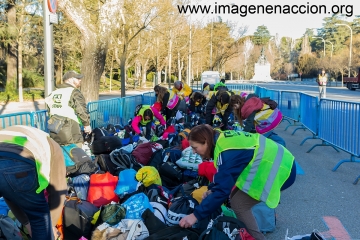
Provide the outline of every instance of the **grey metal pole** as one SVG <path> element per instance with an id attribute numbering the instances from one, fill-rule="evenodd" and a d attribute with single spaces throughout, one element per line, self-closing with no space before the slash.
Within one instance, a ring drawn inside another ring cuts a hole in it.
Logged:
<path id="1" fill-rule="evenodd" d="M 53 42 L 53 27 L 50 21 L 50 12 L 48 8 L 48 1 L 44 0 L 43 1 L 43 17 L 44 39 L 44 69 L 45 93 L 44 93 L 46 98 L 53 90 L 54 88 L 54 63 Z"/>
<path id="2" fill-rule="evenodd" d="M 351 75 L 351 67 L 352 51 L 352 38 L 353 34 L 352 29 L 348 24 L 344 24 L 338 23 L 340 24 L 335 24 L 335 26 L 345 26 L 349 28 L 350 30 L 350 41 L 349 52 L 350 50 L 349 55 L 349 70 L 348 77 L 352 76 Z"/>

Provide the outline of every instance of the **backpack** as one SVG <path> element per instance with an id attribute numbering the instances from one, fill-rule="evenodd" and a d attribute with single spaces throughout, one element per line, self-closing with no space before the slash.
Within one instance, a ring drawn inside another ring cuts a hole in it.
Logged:
<path id="1" fill-rule="evenodd" d="M 168 188 L 173 188 L 181 184 L 182 182 L 183 177 L 182 170 L 175 164 L 171 162 L 164 162 L 160 167 L 158 171 L 160 175 L 162 182 L 163 186 L 167 187 Z"/>
<path id="2" fill-rule="evenodd" d="M 199 238 L 199 240 L 229 240 L 229 239 L 233 240 L 237 239 L 244 240 L 255 240 L 247 231 L 245 224 L 243 223 L 239 220 L 235 218 L 220 215 L 220 216 L 213 220 L 211 220 L 208 226 L 208 229 L 204 230 L 201 234 Z M 240 236 L 240 238 L 237 237 Z"/>
<path id="3" fill-rule="evenodd" d="M 142 167 L 142 165 L 136 161 L 135 157 L 130 153 L 126 151 L 123 149 L 115 149 L 117 150 L 113 150 L 110 154 L 110 158 L 113 164 L 115 164 L 119 169 L 121 171 L 125 169 L 133 169 L 137 171 Z"/>
<path id="4" fill-rule="evenodd" d="M 136 171 L 133 169 L 125 169 L 119 173 L 119 180 L 117 183 L 117 185 L 114 191 L 120 198 L 122 198 L 127 194 L 129 194 L 135 192 L 137 189 L 138 182 L 135 178 L 136 174 Z"/>
<path id="5" fill-rule="evenodd" d="M 259 229 L 262 233 L 272 232 L 275 230 L 276 226 L 276 220 L 275 209 L 270 208 L 263 202 L 261 202 L 252 207 L 252 212 L 255 218 L 258 225 Z"/>
<path id="6" fill-rule="evenodd" d="M 153 153 L 152 148 L 152 144 L 154 144 L 150 142 L 146 142 L 138 145 L 137 146 L 133 151 L 131 154 L 134 156 L 137 162 L 143 165 L 147 165 L 150 160 Z"/>
<path id="7" fill-rule="evenodd" d="M 62 220 L 62 225 L 63 229 L 64 239 L 69 240 L 78 240 L 83 236 L 86 238 L 90 239 L 93 217 L 99 210 L 98 208 L 89 202 L 83 201 L 76 197 L 71 197 L 67 196 L 64 204 Z"/>
<path id="8" fill-rule="evenodd" d="M 141 216 L 146 209 L 150 209 L 153 213 L 154 209 L 150 204 L 148 197 L 143 193 L 139 193 L 132 196 L 123 203 L 122 202 L 122 206 L 126 209 L 126 214 L 125 218 L 128 219 L 141 219 Z"/>
<path id="9" fill-rule="evenodd" d="M 82 200 L 86 200 L 87 198 L 90 180 L 90 179 L 89 175 L 85 174 L 82 174 L 72 178 L 69 178 L 68 183 L 74 190 L 76 194 L 77 197 Z"/>
<path id="10" fill-rule="evenodd" d="M 123 146 L 122 139 L 116 136 L 104 136 L 99 139 L 94 141 L 90 146 L 91 152 L 95 155 L 104 154 L 108 154 L 112 151 L 116 149 L 120 148 Z"/>
<path id="11" fill-rule="evenodd" d="M 144 223 L 146 226 L 148 230 L 150 235 L 153 234 L 154 234 L 164 228 L 166 228 L 166 224 L 157 217 L 151 210 L 147 209 L 146 209 L 141 216 L 144 221 Z"/>
<path id="12" fill-rule="evenodd" d="M 101 209 L 100 217 L 102 221 L 107 223 L 112 226 L 118 223 L 123 219 L 125 218 L 126 212 L 125 208 L 120 205 L 121 204 L 109 204 L 105 206 L 104 206 L 102 210 Z"/>
<path id="13" fill-rule="evenodd" d="M 119 198 L 115 193 L 114 191 L 116 187 L 118 180 L 118 176 L 114 176 L 107 172 L 103 174 L 100 174 L 97 173 L 90 176 L 90 183 L 88 192 L 87 201 L 88 201 L 98 207 L 111 203 L 112 201 L 117 202 L 119 202 Z"/>
<path id="14" fill-rule="evenodd" d="M 98 168 L 94 162 L 92 160 L 86 153 L 82 148 L 78 148 L 75 144 L 71 144 L 66 146 L 61 146 L 62 148 L 63 153 L 66 167 L 66 175 L 69 177 L 75 177 L 82 174 L 87 174 L 89 175 L 96 172 Z"/>
<path id="15" fill-rule="evenodd" d="M 146 227 L 143 221 L 139 219 L 124 219 L 119 222 L 117 228 L 109 227 L 105 222 L 104 225 L 100 225 L 93 233 L 91 239 L 94 240 L 116 240 L 120 239 L 129 240 L 136 240 L 145 239 L 149 236 L 149 232 Z"/>
<path id="16" fill-rule="evenodd" d="M 99 166 L 100 170 L 104 171 L 105 172 L 110 172 L 112 175 L 117 176 L 118 176 L 120 171 L 119 167 L 112 162 L 109 154 L 100 154 L 95 157 L 95 163 Z"/>
<path id="17" fill-rule="evenodd" d="M 185 193 L 182 193 L 184 194 L 180 197 L 175 198 L 171 200 L 171 204 L 169 208 L 168 213 L 167 219 L 168 221 L 168 225 L 178 225 L 181 219 L 186 216 L 194 212 L 195 207 L 199 205 L 199 203 L 194 198 L 189 195 L 185 195 Z M 183 192 L 183 190 L 181 187 L 181 191 Z"/>
<path id="18" fill-rule="evenodd" d="M 271 97 L 263 97 L 265 98 L 260 98 L 261 101 L 266 104 L 270 106 L 269 107 L 273 110 L 276 109 L 278 105 L 277 102 L 271 99 L 269 98 Z"/>
<path id="19" fill-rule="evenodd" d="M 134 116 L 137 116 L 138 115 L 140 111 L 143 106 L 143 104 L 138 104 L 140 105 L 137 105 L 134 112 Z"/>
<path id="20" fill-rule="evenodd" d="M 164 162 L 169 161 L 169 160 L 173 163 L 174 163 L 182 157 L 182 149 L 176 146 L 164 150 L 163 152 L 163 156 Z M 166 161 L 165 159 L 166 157 Z"/>
<path id="21" fill-rule="evenodd" d="M 199 236 L 197 232 L 194 230 L 190 228 L 183 228 L 179 226 L 169 226 L 151 235 L 146 239 L 149 240 L 176 240 L 183 239 L 194 240 L 198 240 Z"/>
<path id="22" fill-rule="evenodd" d="M 0 239 L 3 240 L 20 240 L 24 239 L 22 237 L 19 229 L 15 222 L 8 216 L 0 214 Z"/>
<path id="23" fill-rule="evenodd" d="M 109 133 L 103 128 L 94 128 L 91 133 L 91 140 L 90 144 L 91 143 L 94 141 L 98 140 L 102 137 L 107 136 L 109 136 Z"/>

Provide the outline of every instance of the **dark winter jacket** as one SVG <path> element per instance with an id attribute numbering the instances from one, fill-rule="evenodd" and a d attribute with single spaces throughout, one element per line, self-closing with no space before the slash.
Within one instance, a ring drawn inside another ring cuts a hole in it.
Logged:
<path id="1" fill-rule="evenodd" d="M 214 94 L 208 102 L 206 106 L 206 117 L 205 115 L 206 124 L 212 125 L 213 116 L 212 111 L 217 105 L 218 101 L 220 101 L 220 94 L 224 91 L 219 91 L 215 94 Z M 228 106 L 223 115 L 221 115 L 223 126 L 224 124 L 224 128 L 226 128 L 228 123 L 228 119 L 232 111 L 232 107 Z"/>
<path id="2" fill-rule="evenodd" d="M 195 105 L 195 102 L 192 97 L 190 97 L 189 106 L 190 107 L 188 107 L 191 112 L 196 113 L 203 113 L 202 110 L 203 107 L 206 103 L 206 98 L 207 97 L 203 96 L 202 100 L 198 106 Z M 193 92 L 192 96 L 194 94 Z"/>

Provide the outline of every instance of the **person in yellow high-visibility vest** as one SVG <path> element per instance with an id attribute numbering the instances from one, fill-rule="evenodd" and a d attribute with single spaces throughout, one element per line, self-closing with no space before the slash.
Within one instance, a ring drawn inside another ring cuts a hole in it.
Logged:
<path id="1" fill-rule="evenodd" d="M 180 98 L 180 99 L 184 99 L 188 101 L 188 99 L 190 96 L 192 92 L 192 89 L 187 84 L 182 82 L 183 81 L 177 81 L 175 82 L 174 83 L 174 87 L 172 89 L 173 93 L 177 94 Z"/>
<path id="2" fill-rule="evenodd" d="M 296 176 L 296 166 L 294 163 L 294 156 L 284 147 L 265 137 L 260 134 L 229 130 L 225 131 L 220 131 L 213 130 L 211 126 L 203 124 L 195 127 L 191 131 L 188 138 L 190 145 L 195 153 L 199 154 L 204 159 L 213 159 L 215 168 L 217 168 L 217 172 L 214 176 L 213 183 L 204 194 L 201 204 L 195 208 L 193 213 L 182 218 L 179 224 L 182 227 L 189 228 L 197 222 L 209 216 L 217 209 L 230 197 L 231 206 L 239 220 L 245 224 L 250 234 L 257 240 L 265 240 L 264 236 L 260 231 L 256 221 L 250 209 L 261 201 L 271 208 L 276 208 L 280 200 L 280 191 L 289 187 L 294 183 Z"/>

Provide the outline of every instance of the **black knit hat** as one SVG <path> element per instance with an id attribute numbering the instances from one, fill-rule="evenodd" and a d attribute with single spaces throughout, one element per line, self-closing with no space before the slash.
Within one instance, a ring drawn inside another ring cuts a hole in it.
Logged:
<path id="1" fill-rule="evenodd" d="M 209 87 L 209 83 L 205 82 L 203 85 L 203 89 L 207 87 L 208 85 Z"/>

